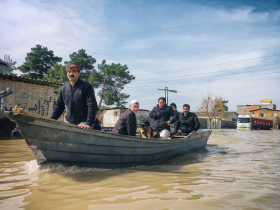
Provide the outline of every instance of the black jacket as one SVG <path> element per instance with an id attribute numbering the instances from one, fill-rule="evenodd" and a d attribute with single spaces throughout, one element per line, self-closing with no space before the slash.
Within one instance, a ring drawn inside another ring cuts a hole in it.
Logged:
<path id="1" fill-rule="evenodd" d="M 99 130 L 101 130 L 101 127 L 100 122 L 98 118 L 97 117 L 92 126 L 92 129 Z"/>
<path id="2" fill-rule="evenodd" d="M 96 113 L 98 109 L 93 87 L 88 83 L 84 82 L 80 79 L 78 79 L 73 88 L 70 83 L 63 86 L 60 92 L 59 96 L 57 100 L 56 105 L 50 118 L 55 119 L 59 118 L 63 112 L 66 106 L 68 110 L 66 116 L 66 120 L 70 123 L 75 124 L 81 122 L 86 122 L 86 124 L 92 126 L 95 119 Z"/>
<path id="3" fill-rule="evenodd" d="M 170 125 L 171 131 L 171 132 L 175 133 L 174 132 L 178 124 L 178 120 L 176 121 Z M 175 113 L 176 112 L 178 116 L 179 114 L 179 113 L 176 109 Z M 179 119 L 179 116 L 178 117 Z"/>
<path id="4" fill-rule="evenodd" d="M 149 116 L 150 118 L 154 118 L 154 122 L 153 125 L 154 129 L 160 132 L 165 129 L 169 130 L 170 132 L 170 126 L 167 125 L 167 121 L 169 121 L 172 123 L 176 122 L 178 119 L 178 114 L 170 107 L 165 104 L 163 108 L 160 108 L 158 105 L 156 106 L 150 111 Z M 171 119 L 169 118 L 172 116 L 173 116 Z"/>
<path id="5" fill-rule="evenodd" d="M 137 126 L 136 121 L 136 117 L 135 113 L 130 110 L 132 109 L 127 109 L 120 117 L 117 122 L 112 131 L 112 133 L 135 136 L 136 134 Z"/>
<path id="6" fill-rule="evenodd" d="M 178 124 L 175 130 L 175 134 L 177 133 L 179 129 L 183 132 L 182 133 L 188 134 L 192 132 L 193 131 L 197 131 L 200 127 L 200 123 L 196 115 L 196 114 L 190 112 L 186 115 L 188 116 L 184 116 L 184 113 L 180 113 L 179 116 Z"/>

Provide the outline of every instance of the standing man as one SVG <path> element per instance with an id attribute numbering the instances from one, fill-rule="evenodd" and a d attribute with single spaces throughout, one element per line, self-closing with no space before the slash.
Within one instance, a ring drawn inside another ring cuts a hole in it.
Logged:
<path id="1" fill-rule="evenodd" d="M 132 100 L 128 109 L 121 115 L 112 131 L 112 133 L 126 135 L 136 136 L 137 125 L 136 116 L 137 113 L 139 109 L 139 102 L 136 100 Z"/>
<path id="2" fill-rule="evenodd" d="M 96 113 L 98 109 L 93 87 L 88 83 L 83 81 L 79 78 L 80 74 L 80 70 L 77 65 L 73 64 L 68 64 L 66 67 L 67 76 L 70 82 L 62 87 L 56 103 L 56 105 L 50 118 L 54 119 L 58 119 L 63 112 L 66 106 L 68 110 L 66 115 L 66 119 L 69 123 L 77 125 L 81 128 L 85 130 L 90 129 L 92 125 L 95 120 Z"/>
<path id="3" fill-rule="evenodd" d="M 150 111 L 149 116 L 150 118 L 154 118 L 154 124 L 153 124 L 155 131 L 156 129 L 159 133 L 160 132 L 164 130 L 168 130 L 170 133 L 170 125 L 178 120 L 178 116 L 176 112 L 169 106 L 166 105 L 166 100 L 164 97 L 160 97 L 158 100 L 158 104 Z M 170 119 L 171 115 L 173 117 Z"/>
<path id="4" fill-rule="evenodd" d="M 188 104 L 184 104 L 183 107 L 183 113 L 180 113 L 179 116 L 178 124 L 175 130 L 175 134 L 179 131 L 177 130 L 181 130 L 183 136 L 187 136 L 189 133 L 193 133 L 197 134 L 197 130 L 198 131 L 200 127 L 200 123 L 196 115 L 196 114 L 190 112 L 190 107 Z"/>

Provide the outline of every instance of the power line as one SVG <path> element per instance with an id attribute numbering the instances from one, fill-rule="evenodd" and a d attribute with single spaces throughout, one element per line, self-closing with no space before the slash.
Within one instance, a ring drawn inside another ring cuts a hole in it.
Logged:
<path id="1" fill-rule="evenodd" d="M 218 77 L 224 76 L 228 76 L 236 74 L 242 74 L 247 73 L 258 72 L 272 70 L 280 68 L 278 67 L 274 68 L 272 68 L 259 70 L 255 70 L 255 69 L 247 71 L 243 71 L 239 73 L 234 72 L 232 73 L 226 74 L 228 73 L 221 74 L 217 76 L 220 76 Z M 175 82 L 182 80 L 180 79 L 174 79 L 170 80 L 169 78 L 164 78 L 160 80 L 155 81 L 158 82 L 170 82 L 177 81 Z M 137 85 L 152 84 L 150 83 L 152 82 L 145 82 L 141 83 L 136 84 L 138 83 L 135 84 Z M 208 78 L 208 76 L 206 77 L 201 77 L 189 78 L 193 80 L 196 79 Z M 218 75 L 216 75 L 213 75 L 210 77 L 214 77 Z M 167 81 L 165 80 L 168 79 Z"/>
<path id="2" fill-rule="evenodd" d="M 234 73 L 233 71 L 239 71 L 245 69 L 252 68 L 256 68 L 268 66 L 280 64 L 280 63 L 273 63 L 275 64 L 270 64 L 266 65 L 258 66 L 249 67 L 237 69 L 233 69 L 227 70 L 217 71 L 202 73 L 195 74 L 189 75 L 181 75 L 170 77 L 162 77 L 159 79 L 163 79 L 167 78 L 165 79 L 176 78 L 180 78 L 184 76 L 184 77 L 188 76 L 201 75 L 211 74 L 216 73 L 229 72 L 229 74 Z M 140 79 L 140 81 L 136 81 L 136 84 L 143 84 L 150 83 L 146 81 L 154 81 L 154 79 L 152 78 L 150 79 L 146 79 L 143 83 Z M 247 72 L 251 72 L 249 71 L 244 71 L 241 73 Z M 254 70 L 257 71 L 261 71 L 259 70 Z M 162 81 L 164 80 L 159 80 Z M 173 79 L 172 81 L 174 81 Z"/>
<path id="3" fill-rule="evenodd" d="M 275 55 L 263 57 L 256 58 L 244 60 L 235 61 L 223 63 L 217 64 L 208 65 L 195 67 L 191 67 L 182 69 L 171 70 L 161 71 L 157 71 L 146 74 L 147 75 L 158 73 L 162 73 L 167 72 L 175 71 L 192 70 L 204 68 L 214 67 L 219 66 L 233 64 L 241 64 L 245 62 L 250 62 L 266 58 L 270 58 L 271 59 L 275 57 L 280 56 L 280 55 L 276 54 L 278 55 Z M 138 73 L 140 74 L 134 74 L 137 75 L 142 75 L 142 73 Z"/>
<path id="4" fill-rule="evenodd" d="M 237 76 L 239 77 L 235 77 L 221 78 L 217 78 L 205 80 L 195 80 L 197 81 L 189 80 L 191 81 L 186 80 L 181 82 L 178 82 L 175 84 L 172 85 L 182 84 L 187 84 L 191 83 L 204 82 L 211 81 L 222 80 L 227 79 L 240 78 L 245 76 Z M 278 72 L 272 72 L 268 73 L 258 74 L 250 75 L 251 77 L 253 76 L 262 75 L 275 74 L 280 73 L 280 71 L 276 71 Z M 141 87 L 146 87 L 146 88 L 158 86 L 159 84 L 157 83 L 155 84 L 150 84 L 148 87 L 147 85 L 143 86 L 133 86 L 138 88 Z M 170 81 L 166 81 L 167 84 Z M 167 85 L 166 83 L 165 85 Z"/>

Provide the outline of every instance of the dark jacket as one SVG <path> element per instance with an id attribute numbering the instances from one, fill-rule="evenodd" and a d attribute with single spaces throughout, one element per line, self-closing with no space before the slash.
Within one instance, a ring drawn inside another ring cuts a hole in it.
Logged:
<path id="1" fill-rule="evenodd" d="M 153 125 L 154 129 L 160 132 L 165 129 L 169 130 L 170 132 L 170 126 L 167 125 L 167 121 L 169 121 L 172 123 L 176 122 L 178 119 L 178 114 L 170 107 L 165 104 L 163 108 L 160 108 L 158 105 L 156 106 L 150 111 L 149 116 L 150 118 L 154 118 L 154 122 Z M 171 119 L 169 118 L 172 116 L 173 116 Z"/>
<path id="2" fill-rule="evenodd" d="M 188 116 L 184 116 L 184 113 L 180 113 L 179 116 L 178 124 L 175 130 L 175 134 L 177 133 L 179 129 L 183 132 L 181 133 L 187 134 L 191 133 L 193 131 L 197 131 L 200 127 L 200 123 L 196 115 L 196 114 L 190 112 L 186 115 Z"/>
<path id="3" fill-rule="evenodd" d="M 170 125 L 170 130 L 171 134 L 174 134 L 176 128 L 178 124 L 178 120 L 176 121 Z M 178 116 L 179 114 L 179 113 L 176 109 L 175 113 L 176 112 Z M 178 117 L 179 119 L 179 116 Z"/>
<path id="4" fill-rule="evenodd" d="M 92 129 L 99 130 L 101 130 L 101 127 L 100 122 L 98 118 L 97 117 L 92 126 Z"/>
<path id="5" fill-rule="evenodd" d="M 127 109 L 120 117 L 117 122 L 115 126 L 112 131 L 112 133 L 135 136 L 136 134 L 137 127 L 136 120 L 136 116 L 134 112 L 129 109 Z"/>
<path id="6" fill-rule="evenodd" d="M 55 119 L 59 118 L 63 112 L 66 106 L 68 110 L 66 116 L 66 120 L 70 123 L 76 124 L 80 122 L 86 122 L 86 124 L 92 126 L 95 119 L 96 113 L 98 109 L 93 87 L 88 83 L 84 82 L 80 79 L 78 79 L 73 88 L 70 83 L 63 86 L 58 97 L 54 110 L 50 118 Z"/>
<path id="7" fill-rule="evenodd" d="M 151 127 L 151 132 L 152 130 L 151 135 L 152 133 L 152 138 L 160 138 L 159 132 L 155 130 Z M 148 137 L 144 132 L 142 129 L 139 136 L 143 138 L 148 138 Z"/>

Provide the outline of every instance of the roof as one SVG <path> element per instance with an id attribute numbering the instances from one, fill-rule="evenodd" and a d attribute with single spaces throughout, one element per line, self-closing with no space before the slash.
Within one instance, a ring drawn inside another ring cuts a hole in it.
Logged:
<path id="1" fill-rule="evenodd" d="M 42 80 L 34 79 L 18 76 L 3 74 L 0 73 L 0 78 L 6 79 L 10 80 L 15 81 L 25 82 L 34 84 L 50 86 L 61 86 L 65 83 L 51 82 L 46 80 Z"/>
<path id="2" fill-rule="evenodd" d="M 104 107 L 106 108 L 101 107 L 100 110 L 100 111 L 105 110 L 110 110 L 123 109 L 129 109 L 125 107 Z M 139 111 L 151 111 L 149 110 L 143 109 L 139 109 Z"/>
<path id="3" fill-rule="evenodd" d="M 271 109 L 265 108 L 261 108 L 259 109 L 251 110 L 250 112 L 258 111 L 259 110 L 265 110 L 263 109 L 267 110 L 276 111 L 280 111 L 280 110 Z"/>
<path id="4" fill-rule="evenodd" d="M 0 69 L 1 69 L 7 72 L 11 73 L 12 71 L 11 67 L 4 61 L 0 59 Z"/>
<path id="5" fill-rule="evenodd" d="M 0 64 L 5 66 L 9 68 L 10 68 L 8 64 L 4 61 L 1 59 L 0 60 Z"/>
<path id="6" fill-rule="evenodd" d="M 251 105 L 247 104 L 240 104 L 236 106 L 263 106 L 270 105 L 274 105 L 276 104 L 268 103 L 270 104 L 266 103 L 268 104 L 262 103 L 258 104 L 252 104 L 254 105 L 250 104 Z"/>

